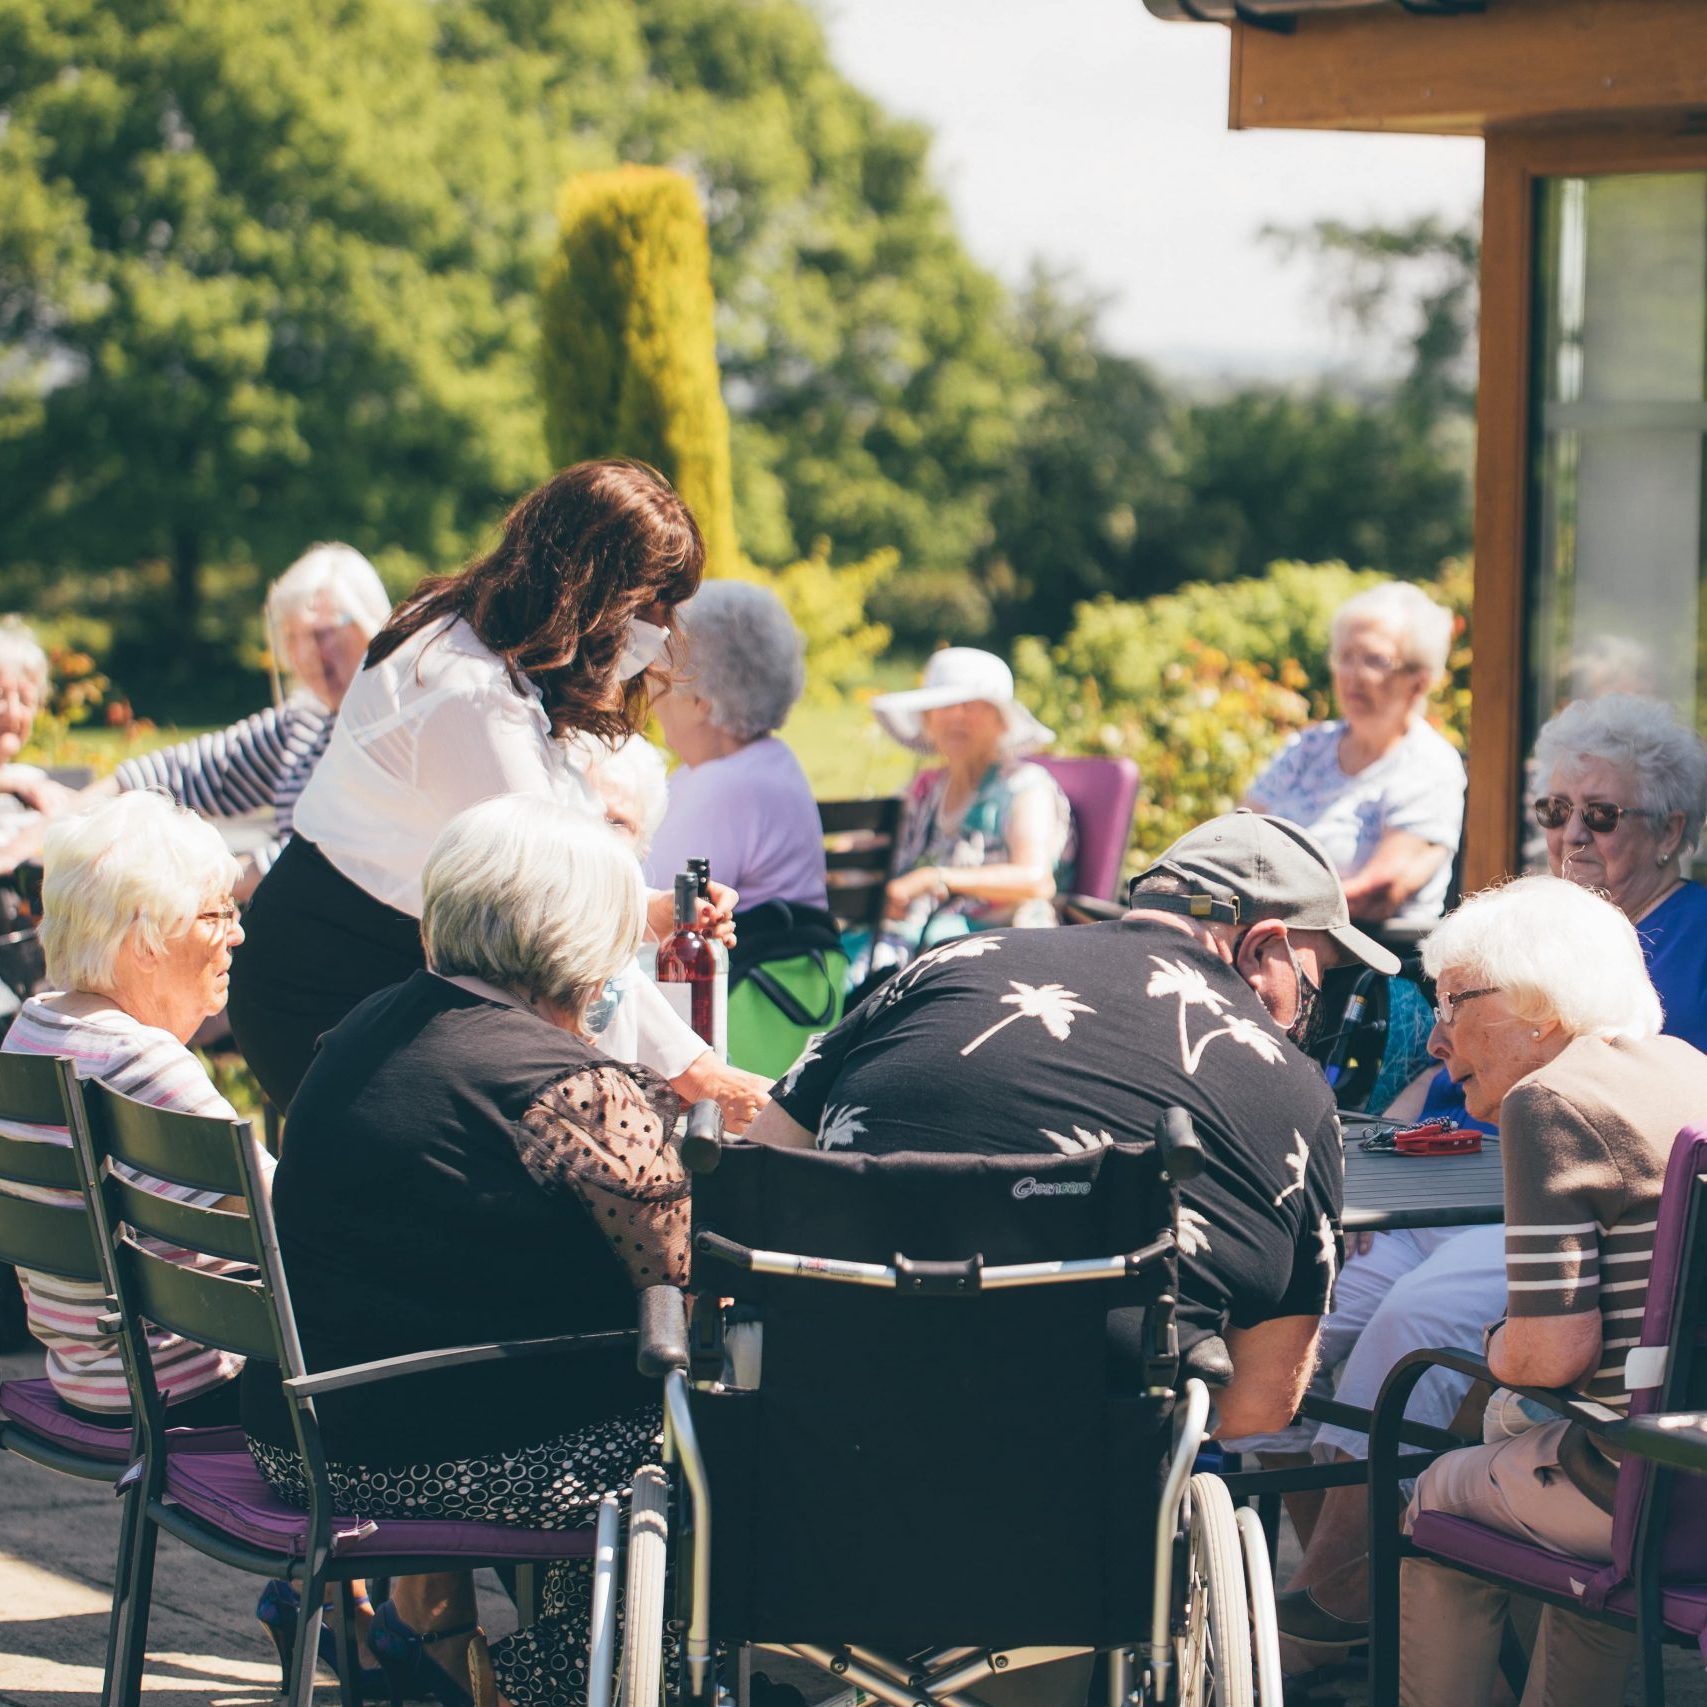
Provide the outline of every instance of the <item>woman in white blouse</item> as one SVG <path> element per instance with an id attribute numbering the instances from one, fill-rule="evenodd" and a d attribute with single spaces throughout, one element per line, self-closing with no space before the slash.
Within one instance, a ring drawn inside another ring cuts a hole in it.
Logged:
<path id="1" fill-rule="evenodd" d="M 287 1109 L 321 1035 L 369 995 L 401 980 L 423 964 L 419 930 L 422 867 L 436 834 L 458 811 L 508 792 L 546 796 L 595 809 L 565 739 L 578 730 L 613 741 L 643 727 L 650 702 L 648 671 L 662 652 L 672 611 L 698 588 L 704 547 L 692 514 L 660 474 L 638 463 L 607 459 L 566 468 L 513 507 L 496 548 L 455 576 L 429 577 L 402 604 L 368 649 L 365 665 L 346 694 L 329 748 L 295 806 L 295 837 L 257 891 L 245 923 L 248 939 L 233 968 L 230 1011 L 234 1035 L 271 1100 Z M 647 979 L 631 979 L 624 999 L 639 1003 L 640 1057 L 689 1097 L 716 1096 L 734 1125 L 742 1126 L 763 1099 L 762 1081 L 724 1066 L 670 1010 Z M 736 897 L 714 889 L 715 903 L 702 903 L 707 920 L 726 921 Z M 670 929 L 670 897 L 654 896 L 651 923 Z"/>

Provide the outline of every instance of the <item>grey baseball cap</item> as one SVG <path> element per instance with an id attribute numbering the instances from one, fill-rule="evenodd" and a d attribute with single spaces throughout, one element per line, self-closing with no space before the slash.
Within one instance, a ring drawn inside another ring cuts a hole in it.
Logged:
<path id="1" fill-rule="evenodd" d="M 1170 873 L 1193 887 L 1177 910 L 1237 924 L 1274 918 L 1293 929 L 1324 932 L 1363 964 L 1390 976 L 1400 971 L 1399 959 L 1351 923 L 1341 879 L 1325 851 L 1307 831 L 1283 819 L 1242 810 L 1212 819 L 1183 835 L 1132 883 L 1155 873 Z M 1170 902 L 1170 897 L 1129 895 L 1129 904 L 1139 907 Z"/>

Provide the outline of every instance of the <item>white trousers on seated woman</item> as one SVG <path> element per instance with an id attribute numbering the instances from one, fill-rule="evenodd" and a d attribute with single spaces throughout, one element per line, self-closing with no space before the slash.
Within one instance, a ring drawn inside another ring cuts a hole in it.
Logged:
<path id="1" fill-rule="evenodd" d="M 1346 1353 L 1334 1396 L 1341 1402 L 1372 1410 L 1390 1370 L 1410 1351 L 1445 1346 L 1479 1354 L 1485 1327 L 1506 1314 L 1506 1274 L 1503 1224 L 1462 1229 L 1419 1229 L 1378 1235 L 1372 1250 L 1349 1261 L 1336 1287 L 1336 1315 L 1348 1291 L 1356 1300 L 1374 1299 L 1364 1326 Z M 1405 1409 L 1408 1419 L 1440 1428 L 1448 1428 L 1469 1390 L 1468 1378 L 1439 1369 L 1422 1378 Z M 1316 1433 L 1313 1451 L 1319 1460 L 1341 1452 L 1353 1458 L 1367 1457 L 1368 1441 L 1362 1432 L 1326 1423 Z M 1357 1274 L 1366 1261 L 1377 1264 L 1366 1276 Z"/>
<path id="2" fill-rule="evenodd" d="M 1465 1517 L 1489 1529 L 1586 1562 L 1603 1563 L 1611 1558 L 1612 1519 L 1572 1484 L 1559 1466 L 1559 1443 L 1568 1425 L 1562 1421 L 1538 1426 L 1503 1442 L 1446 1453 L 1420 1475 L 1406 1519 L 1407 1533 L 1421 1511 L 1435 1511 Z M 1474 1707 L 1491 1699 L 1510 1591 L 1427 1560 L 1412 1558 L 1402 1563 L 1401 1707 Z M 1623 1702 L 1634 1637 L 1550 1605 L 1543 1610 L 1521 1707 L 1608 1707 Z"/>
<path id="3" fill-rule="evenodd" d="M 1376 1234 L 1369 1250 L 1350 1258 L 1335 1281 L 1331 1313 L 1322 1320 L 1316 1391 L 1371 1410 L 1393 1365 L 1411 1350 L 1445 1345 L 1479 1353 L 1484 1326 L 1505 1314 L 1504 1228 L 1496 1227 L 1412 1229 Z M 1297 1423 L 1277 1434 L 1226 1443 L 1240 1451 L 1312 1452 L 1324 1462 L 1340 1452 L 1359 1460 L 1367 1455 L 1367 1438 L 1360 1432 L 1330 1424 Z M 1426 1375 L 1415 1390 L 1405 1412 L 1410 1420 L 1444 1428 L 1452 1421 L 1470 1385 L 1465 1377 L 1443 1370 Z"/>

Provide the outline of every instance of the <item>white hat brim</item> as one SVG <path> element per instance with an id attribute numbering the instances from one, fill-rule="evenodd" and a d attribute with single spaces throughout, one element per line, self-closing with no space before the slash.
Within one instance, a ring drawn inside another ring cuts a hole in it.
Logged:
<path id="1" fill-rule="evenodd" d="M 872 701 L 872 711 L 883 729 L 904 746 L 924 754 L 937 751 L 922 730 L 921 716 L 923 712 L 982 699 L 996 706 L 1002 714 L 1006 728 L 1002 743 L 1003 754 L 1020 758 L 1053 745 L 1056 734 L 1016 700 L 997 701 L 963 686 L 944 685 L 883 694 Z"/>

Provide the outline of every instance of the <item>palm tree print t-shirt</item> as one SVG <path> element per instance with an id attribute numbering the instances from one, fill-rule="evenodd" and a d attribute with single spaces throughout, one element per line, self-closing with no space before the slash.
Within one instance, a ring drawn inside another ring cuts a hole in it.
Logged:
<path id="1" fill-rule="evenodd" d="M 1136 919 L 1048 933 L 1000 930 L 956 940 L 915 960 L 809 1048 L 774 1090 L 778 1105 L 824 1147 L 883 1153 L 903 1151 L 1037 1154 L 1148 1140 L 1162 1111 L 1177 1104 L 1190 1112 L 1205 1153 L 1205 1171 L 1182 1189 L 1181 1313 L 1201 1333 L 1327 1310 L 1335 1277 L 1343 1180 L 1341 1140 L 1332 1097 L 1318 1068 L 1289 1042 L 1240 975 L 1185 933 L 1164 923 Z"/>

